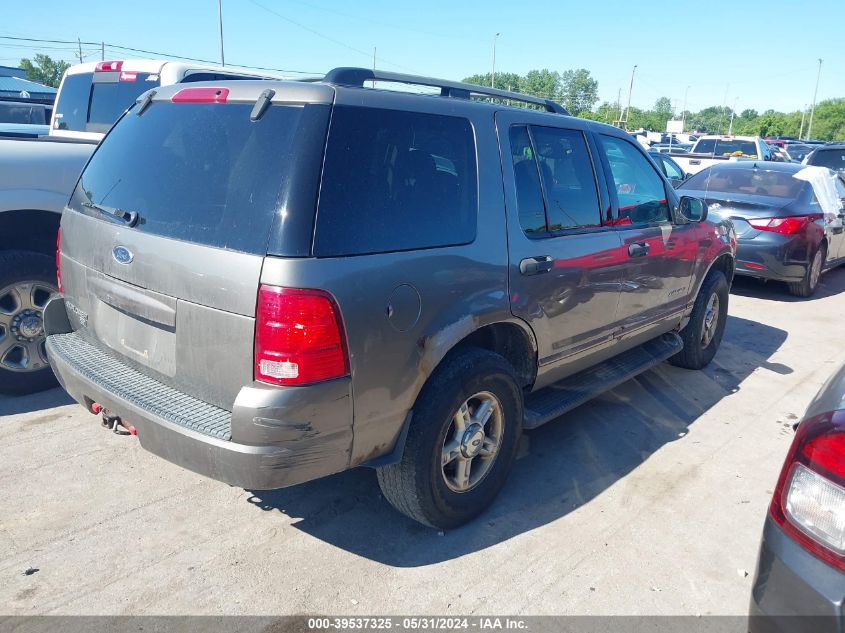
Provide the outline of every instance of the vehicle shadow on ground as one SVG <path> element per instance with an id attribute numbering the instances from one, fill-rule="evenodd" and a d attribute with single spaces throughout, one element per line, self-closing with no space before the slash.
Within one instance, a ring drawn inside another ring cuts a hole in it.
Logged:
<path id="1" fill-rule="evenodd" d="M 803 302 L 821 299 L 845 292 L 845 266 L 840 266 L 823 274 L 820 279 L 818 288 L 812 296 L 807 298 L 797 297 L 790 294 L 788 286 L 785 282 L 773 281 L 766 281 L 756 278 L 738 275 L 734 279 L 731 290 L 732 294 L 783 302 Z"/>
<path id="2" fill-rule="evenodd" d="M 744 379 L 759 366 L 784 375 L 792 372 L 790 368 L 767 360 L 787 339 L 786 331 L 729 315 L 725 339 L 714 361 L 703 372 L 689 371 L 662 364 L 551 423 L 527 433 L 528 453 L 517 460 L 507 485 L 489 510 L 470 524 L 444 534 L 422 526 L 400 515 L 381 497 L 374 470 L 357 469 L 287 489 L 271 491 L 251 491 L 249 502 L 266 512 L 278 511 L 294 519 L 294 527 L 334 546 L 366 558 L 397 567 L 424 566 L 451 559 L 498 544 L 560 518 L 593 499 L 648 459 L 658 449 L 685 436 L 692 423 L 721 399 L 739 390 Z"/>
<path id="3" fill-rule="evenodd" d="M 0 417 L 32 412 L 71 404 L 75 401 L 60 387 L 41 392 L 23 396 L 10 396 L 0 395 Z"/>

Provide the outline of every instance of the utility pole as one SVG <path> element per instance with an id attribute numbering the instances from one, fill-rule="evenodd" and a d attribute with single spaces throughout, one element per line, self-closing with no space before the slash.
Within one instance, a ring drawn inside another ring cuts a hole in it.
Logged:
<path id="1" fill-rule="evenodd" d="M 621 92 L 622 88 L 620 87 L 618 90 L 617 102 L 616 103 L 618 112 L 617 117 L 614 123 L 614 126 L 620 126 L 621 121 L 622 117 Z"/>
<path id="2" fill-rule="evenodd" d="M 375 74 L 376 68 L 376 57 L 377 47 L 373 46 L 373 71 Z M 372 88 L 375 88 L 376 81 L 373 78 L 372 84 Z"/>
<path id="3" fill-rule="evenodd" d="M 685 128 L 685 116 L 687 105 L 687 101 L 688 93 L 690 86 L 688 85 L 685 90 L 685 94 L 684 99 L 682 111 L 682 134 Z"/>
<path id="4" fill-rule="evenodd" d="M 633 85 L 635 73 L 637 66 L 638 65 L 634 65 L 629 86 L 629 90 L 624 120 L 624 129 L 627 129 L 627 125 L 630 109 L 632 94 Z"/>
<path id="5" fill-rule="evenodd" d="M 823 59 L 819 58 L 818 60 L 819 64 L 817 74 L 817 79 L 814 92 L 813 101 L 808 124 L 807 136 L 807 140 L 810 140 L 812 135 L 811 136 L 814 115 L 814 111 L 816 103 L 821 68 Z"/>
<path id="6" fill-rule="evenodd" d="M 78 36 L 78 52 L 79 64 L 83 63 L 83 55 L 81 45 L 81 40 Z"/>
<path id="7" fill-rule="evenodd" d="M 491 86 L 491 88 L 495 88 L 495 74 L 496 52 L 496 46 L 497 38 L 499 37 L 500 33 L 497 32 L 493 37 L 492 58 Z"/>
<path id="8" fill-rule="evenodd" d="M 223 27 L 222 14 L 222 0 L 218 0 L 218 16 L 219 28 L 220 48 L 220 52 L 221 66 L 225 66 L 224 49 Z"/>
<path id="9" fill-rule="evenodd" d="M 104 42 L 101 42 L 101 61 L 103 61 L 105 60 L 104 51 Z"/>

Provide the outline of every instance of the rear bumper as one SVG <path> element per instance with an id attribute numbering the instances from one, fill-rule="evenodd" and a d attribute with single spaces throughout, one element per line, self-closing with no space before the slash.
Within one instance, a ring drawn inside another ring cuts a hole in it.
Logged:
<path id="1" fill-rule="evenodd" d="M 151 386 L 147 376 L 142 389 L 126 390 L 114 387 L 114 362 L 121 362 L 104 350 L 90 351 L 85 363 L 69 352 L 66 337 L 81 337 L 80 333 L 56 333 L 49 322 L 50 314 L 63 299 L 53 299 L 47 311 L 47 349 L 52 368 L 60 383 L 73 398 L 89 410 L 93 401 L 135 426 L 142 447 L 166 460 L 203 475 L 240 487 L 259 490 L 285 487 L 344 470 L 349 467 L 352 438 L 351 380 L 343 379 L 300 388 L 272 388 L 256 384 L 242 388 L 234 404 L 228 428 L 219 419 L 209 426 L 204 420 L 220 414 L 209 411 L 204 403 L 171 405 L 173 398 L 158 406 L 151 404 L 168 385 Z M 108 374 L 98 374 L 90 362 L 91 353 L 103 354 L 108 363 Z M 125 367 L 131 378 L 134 369 Z"/>
<path id="2" fill-rule="evenodd" d="M 759 235 L 752 240 L 739 240 L 737 244 L 736 274 L 751 276 L 766 279 L 793 282 L 801 281 L 807 270 L 809 259 L 805 240 L 796 240 L 775 234 L 770 235 Z"/>
<path id="3" fill-rule="evenodd" d="M 771 519 L 767 518 L 765 526 L 751 598 L 749 624 L 749 633 L 843 633 L 845 626 L 843 615 L 843 601 L 845 597 L 845 575 L 809 553 L 783 532 Z"/>

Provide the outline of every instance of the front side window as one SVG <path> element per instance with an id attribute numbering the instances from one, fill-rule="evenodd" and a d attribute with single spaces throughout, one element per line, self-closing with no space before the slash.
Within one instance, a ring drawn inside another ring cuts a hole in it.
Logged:
<path id="1" fill-rule="evenodd" d="M 665 189 L 664 182 L 653 165 L 631 143 L 616 137 L 600 135 L 601 144 L 609 165 L 618 201 L 618 224 L 649 224 L 669 221 L 671 217 Z"/>
<path id="2" fill-rule="evenodd" d="M 325 158 L 314 239 L 314 255 L 327 257 L 386 252 L 466 244 L 475 240 L 478 202 L 478 185 L 473 128 L 468 119 L 456 117 L 362 107 L 336 106 L 333 112 Z"/>
<path id="3" fill-rule="evenodd" d="M 661 156 L 659 159 L 662 163 L 666 174 L 668 178 L 673 179 L 681 180 L 684 178 L 683 174 L 677 165 L 671 161 L 666 159 Z"/>

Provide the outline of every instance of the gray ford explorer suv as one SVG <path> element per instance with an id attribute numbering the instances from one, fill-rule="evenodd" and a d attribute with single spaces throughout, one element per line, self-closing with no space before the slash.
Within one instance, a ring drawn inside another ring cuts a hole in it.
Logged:
<path id="1" fill-rule="evenodd" d="M 622 130 L 569 116 L 556 102 L 466 84 L 342 67 L 313 82 L 221 82 L 157 88 L 142 95 L 102 142 L 85 169 L 62 217 L 59 254 L 61 294 L 45 307 L 48 355 L 59 381 L 75 399 L 111 426 L 131 430 L 146 449 L 189 469 L 249 490 L 288 486 L 361 465 L 375 467 L 385 496 L 398 510 L 424 524 L 446 529 L 466 522 L 489 506 L 506 480 L 522 430 L 539 426 L 661 361 L 697 369 L 710 362 L 723 338 L 736 241 L 730 223 L 709 223 L 703 201 L 678 195 L 644 151 Z M 436 95 L 366 88 L 370 81 L 434 86 Z"/>

